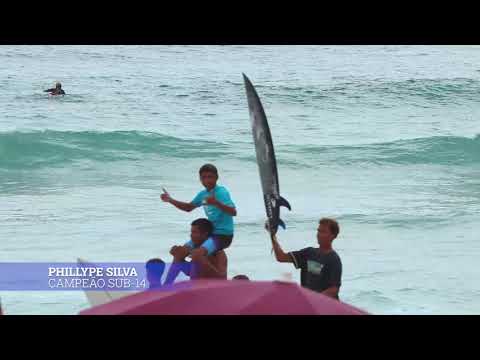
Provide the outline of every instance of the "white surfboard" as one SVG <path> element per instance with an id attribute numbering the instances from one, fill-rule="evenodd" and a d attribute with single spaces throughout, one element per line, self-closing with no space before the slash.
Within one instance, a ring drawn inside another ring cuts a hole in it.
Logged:
<path id="1" fill-rule="evenodd" d="M 85 295 L 91 307 L 92 306 L 96 306 L 107 303 L 113 300 L 117 299 L 137 293 L 139 291 L 110 291 L 106 290 L 92 291 L 88 291 L 84 290 Z M 77 262 L 80 266 L 97 267 L 94 263 L 84 260 L 80 258 L 77 258 Z M 184 274 L 180 272 L 174 282 L 175 283 L 184 281 L 189 280 L 189 277 Z M 171 264 L 166 264 L 165 270 L 162 276 L 162 283 L 165 281 Z"/>
<path id="2" fill-rule="evenodd" d="M 85 295 L 88 301 L 91 306 L 97 306 L 111 301 L 119 298 L 134 294 L 137 292 L 131 291 L 109 291 L 105 290 L 97 291 L 88 291 L 84 290 Z M 95 263 L 88 262 L 82 259 L 78 258 L 77 263 L 81 266 L 96 267 Z"/>

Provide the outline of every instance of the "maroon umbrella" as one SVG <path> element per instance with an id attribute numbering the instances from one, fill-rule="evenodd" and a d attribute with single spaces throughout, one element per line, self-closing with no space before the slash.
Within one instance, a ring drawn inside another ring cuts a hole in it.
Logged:
<path id="1" fill-rule="evenodd" d="M 80 315 L 238 315 L 358 315 L 368 314 L 361 310 L 323 295 L 301 287 L 294 283 L 275 281 L 215 280 L 197 280 L 180 283 L 165 291 L 146 291 L 118 299 L 80 312 Z"/>

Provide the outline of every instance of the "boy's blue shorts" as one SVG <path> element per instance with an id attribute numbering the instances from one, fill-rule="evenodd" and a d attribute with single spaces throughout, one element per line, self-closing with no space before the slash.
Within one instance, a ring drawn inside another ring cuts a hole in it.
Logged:
<path id="1" fill-rule="evenodd" d="M 218 235 L 214 234 L 205 241 L 201 246 L 207 250 L 207 256 L 213 255 L 215 253 L 221 250 L 225 249 L 229 247 L 233 239 L 233 235 Z M 183 245 L 192 249 L 196 248 L 191 240 L 190 240 Z"/>

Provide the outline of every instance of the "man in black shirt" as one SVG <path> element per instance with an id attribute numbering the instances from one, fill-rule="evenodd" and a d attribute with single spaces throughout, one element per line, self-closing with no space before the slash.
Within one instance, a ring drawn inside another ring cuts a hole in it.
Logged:
<path id="1" fill-rule="evenodd" d="M 317 233 L 317 240 L 320 247 L 310 247 L 288 253 L 284 252 L 277 240 L 276 235 L 272 236 L 272 242 L 273 248 L 277 261 L 293 263 L 296 268 L 301 270 L 301 285 L 305 287 L 336 299 L 338 299 L 338 295 L 341 284 L 342 264 L 339 256 L 332 247 L 332 242 L 337 236 L 339 232 L 339 225 L 335 220 L 327 218 L 322 218 L 319 222 Z"/>

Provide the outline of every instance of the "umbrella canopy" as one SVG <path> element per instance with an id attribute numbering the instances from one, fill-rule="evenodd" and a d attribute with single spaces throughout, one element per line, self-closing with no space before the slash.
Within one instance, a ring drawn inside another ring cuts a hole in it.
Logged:
<path id="1" fill-rule="evenodd" d="M 288 282 L 270 281 L 220 280 L 194 280 L 180 283 L 165 291 L 146 291 L 118 299 L 80 312 L 80 315 L 360 315 L 368 313 L 361 310 L 323 295 L 301 287 L 294 283 Z"/>

